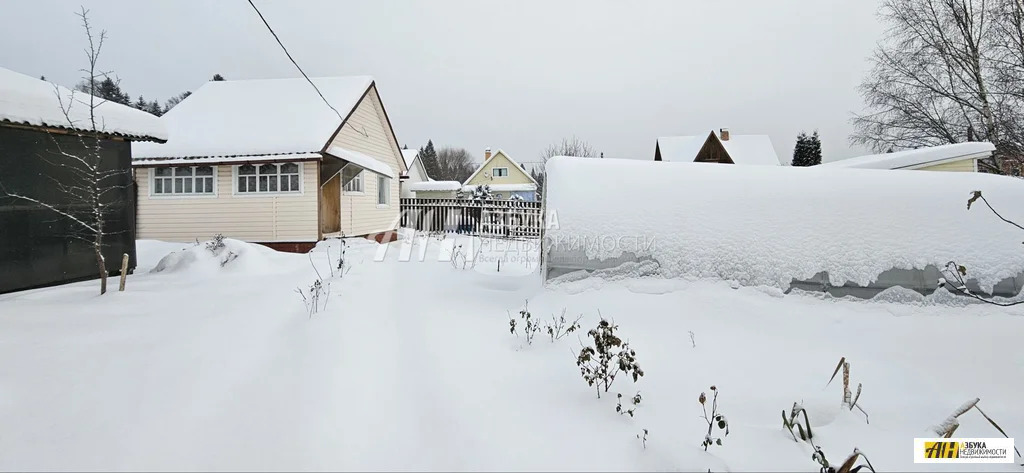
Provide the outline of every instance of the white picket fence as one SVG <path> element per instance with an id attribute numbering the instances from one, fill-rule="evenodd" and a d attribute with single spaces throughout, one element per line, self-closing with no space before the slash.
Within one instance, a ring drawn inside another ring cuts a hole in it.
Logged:
<path id="1" fill-rule="evenodd" d="M 505 200 L 480 201 L 459 199 L 401 198 L 400 202 L 401 208 L 401 226 L 427 232 L 456 233 L 495 238 L 523 239 L 528 238 L 540 238 L 543 220 L 540 202 Z"/>

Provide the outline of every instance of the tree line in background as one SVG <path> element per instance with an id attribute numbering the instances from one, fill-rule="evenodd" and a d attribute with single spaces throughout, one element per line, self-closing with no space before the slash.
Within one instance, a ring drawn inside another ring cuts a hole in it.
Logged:
<path id="1" fill-rule="evenodd" d="M 852 119 L 856 130 L 850 139 L 854 143 L 867 145 L 879 152 L 969 141 L 990 141 L 997 147 L 993 158 L 979 162 L 979 169 L 988 172 L 1019 174 L 1024 158 L 1024 0 L 884 0 L 879 14 L 890 28 L 872 56 L 873 67 L 860 87 L 868 110 Z"/>
<path id="2" fill-rule="evenodd" d="M 105 75 L 94 78 L 91 85 L 88 80 L 84 80 L 75 86 L 76 90 L 86 93 L 92 93 L 96 96 L 105 100 L 118 103 L 136 108 L 160 117 L 190 95 L 192 91 L 186 91 L 168 99 L 162 107 L 158 100 L 148 101 L 141 95 L 133 102 L 131 96 L 120 87 L 120 81 Z M 225 81 L 224 77 L 216 73 L 211 80 L 216 81 Z M 46 80 L 44 75 L 40 80 Z"/>

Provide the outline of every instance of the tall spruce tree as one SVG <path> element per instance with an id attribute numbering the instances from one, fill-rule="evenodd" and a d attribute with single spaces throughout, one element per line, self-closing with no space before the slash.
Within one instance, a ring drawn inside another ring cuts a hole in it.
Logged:
<path id="1" fill-rule="evenodd" d="M 212 81 L 225 81 L 225 78 L 221 75 L 218 73 L 213 75 Z"/>
<path id="2" fill-rule="evenodd" d="M 813 166 L 821 164 L 822 158 L 821 144 L 818 131 L 816 129 L 808 140 L 807 162 L 808 162 L 807 166 Z"/>
<path id="3" fill-rule="evenodd" d="M 439 176 L 441 175 L 437 159 L 437 155 L 432 140 L 428 140 L 427 146 L 420 148 L 418 158 L 423 164 L 428 176 Z"/>
<path id="4" fill-rule="evenodd" d="M 802 132 L 798 135 L 793 154 L 793 158 L 791 164 L 795 167 L 811 166 L 809 157 L 810 147 L 809 138 L 805 132 Z"/>

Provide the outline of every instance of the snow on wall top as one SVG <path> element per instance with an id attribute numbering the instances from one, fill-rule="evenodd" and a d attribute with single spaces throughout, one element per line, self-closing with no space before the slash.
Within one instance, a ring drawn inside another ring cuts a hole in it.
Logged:
<path id="1" fill-rule="evenodd" d="M 321 151 L 343 121 L 333 112 L 304 78 L 288 79 L 209 81 L 172 109 L 161 118 L 172 137 L 166 144 L 139 143 L 132 146 L 136 157 L 181 157 L 277 154 Z M 330 104 L 345 118 L 374 83 L 371 76 L 312 78 L 312 80 Z"/>
<path id="2" fill-rule="evenodd" d="M 735 164 L 756 165 L 768 165 L 779 166 L 780 162 L 768 135 L 738 135 L 732 134 L 729 139 L 721 142 Z M 710 135 L 704 136 L 687 136 L 661 137 L 656 140 L 663 161 L 686 162 L 693 162 Z"/>
<path id="3" fill-rule="evenodd" d="M 410 184 L 408 188 L 413 192 L 420 191 L 458 191 L 463 185 L 457 181 L 423 181 L 421 182 L 417 182 Z"/>
<path id="4" fill-rule="evenodd" d="M 418 156 L 419 150 L 415 149 L 402 149 L 401 151 L 402 157 L 405 163 L 407 170 L 411 169 L 414 162 Z"/>
<path id="5" fill-rule="evenodd" d="M 1024 215 L 1013 214 L 1014 204 L 1024 200 L 1024 182 L 1010 177 L 971 173 L 908 173 L 814 167 L 725 166 L 709 163 L 658 163 L 650 161 L 581 159 L 558 157 L 547 162 L 547 209 L 554 213 L 547 236 L 557 247 L 583 242 L 587 258 L 604 260 L 630 253 L 656 258 L 665 277 L 725 278 L 748 284 L 788 288 L 793 279 L 807 279 L 826 270 L 834 286 L 852 282 L 865 287 L 888 269 L 922 269 L 931 264 L 941 268 L 952 259 L 967 267 L 969 276 L 988 292 L 997 282 L 1024 271 L 1024 254 L 1020 231 L 1003 222 L 980 204 L 968 211 L 965 204 L 971 192 L 979 189 L 994 206 L 1002 206 L 1006 218 L 1024 220 Z M 622 186 L 622 182 L 644 182 L 643 186 Z"/>
<path id="6" fill-rule="evenodd" d="M 868 155 L 824 163 L 820 166 L 872 169 L 898 169 L 919 167 L 938 162 L 970 158 L 981 159 L 989 157 L 995 149 L 994 144 L 987 142 L 967 142 L 914 149 L 896 152 Z"/>
<path id="7" fill-rule="evenodd" d="M 4 68 L 0 67 L 0 122 L 88 131 L 92 129 L 89 114 L 89 95 L 60 86 Z M 96 108 L 97 126 L 103 133 L 141 140 L 166 140 L 168 135 L 163 123 L 156 117 L 143 111 L 113 102 L 103 102 Z M 64 114 L 62 104 L 69 109 L 68 118 Z M 98 104 L 103 99 L 97 99 Z"/>

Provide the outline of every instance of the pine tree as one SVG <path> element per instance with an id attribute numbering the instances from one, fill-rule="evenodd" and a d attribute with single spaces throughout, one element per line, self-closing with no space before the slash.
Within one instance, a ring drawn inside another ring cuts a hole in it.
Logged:
<path id="1" fill-rule="evenodd" d="M 146 101 L 142 95 L 140 95 L 137 101 L 133 104 L 134 108 L 141 110 L 147 110 L 150 103 Z"/>
<path id="2" fill-rule="evenodd" d="M 821 164 L 822 160 L 821 144 L 818 132 L 816 129 L 808 140 L 808 166 L 813 166 Z"/>
<path id="3" fill-rule="evenodd" d="M 225 81 L 225 78 L 221 75 L 218 73 L 213 76 L 212 81 Z"/>
<path id="4" fill-rule="evenodd" d="M 439 166 L 437 160 L 437 154 L 434 148 L 433 142 L 429 139 L 426 146 L 420 149 L 418 159 L 422 162 L 428 176 L 440 176 L 444 173 L 440 172 Z"/>
<path id="5" fill-rule="evenodd" d="M 154 100 L 154 101 L 146 105 L 145 111 L 156 116 L 160 116 L 163 114 L 163 110 L 158 101 Z M 140 99 L 141 101 L 141 96 Z"/>
<path id="6" fill-rule="evenodd" d="M 791 164 L 795 167 L 800 167 L 809 166 L 809 138 L 804 131 L 798 135 L 793 154 L 793 158 Z"/>

